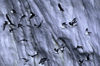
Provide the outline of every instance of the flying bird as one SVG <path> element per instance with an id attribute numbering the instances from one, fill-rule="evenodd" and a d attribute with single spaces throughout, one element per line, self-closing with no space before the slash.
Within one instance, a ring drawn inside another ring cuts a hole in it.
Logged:
<path id="1" fill-rule="evenodd" d="M 67 27 L 67 25 L 65 21 L 63 24 L 62 22 L 62 27 L 63 25 L 66 29 Z"/>
<path id="2" fill-rule="evenodd" d="M 23 39 L 19 41 L 23 41 L 27 42 L 29 40 L 25 39 Z"/>
<path id="3" fill-rule="evenodd" d="M 36 15 L 32 12 L 30 12 L 30 16 L 29 19 L 31 19 Z"/>
<path id="4" fill-rule="evenodd" d="M 29 56 L 34 57 L 38 55 L 38 51 L 37 53 L 33 55 L 29 55 Z"/>
<path id="5" fill-rule="evenodd" d="M 35 27 L 40 28 L 43 22 L 43 21 L 38 25 L 34 24 L 34 26 L 37 26 Z"/>
<path id="6" fill-rule="evenodd" d="M 24 60 L 26 61 L 24 62 L 28 62 L 29 60 L 25 58 L 21 58 Z"/>
<path id="7" fill-rule="evenodd" d="M 20 19 L 20 21 L 27 16 L 24 14 L 23 14 Z"/>
<path id="8" fill-rule="evenodd" d="M 17 12 L 13 9 L 12 8 L 11 13 L 15 13 Z"/>
<path id="9" fill-rule="evenodd" d="M 16 25 L 12 23 L 7 13 L 6 16 L 6 17 L 10 24 L 10 25 L 15 26 L 16 26 Z"/>
<path id="10" fill-rule="evenodd" d="M 80 58 L 79 63 L 80 64 L 82 64 L 84 62 L 84 58 L 82 61 Z"/>
<path id="11" fill-rule="evenodd" d="M 77 48 L 82 48 L 83 50 L 83 46 L 77 46 Z"/>
<path id="12" fill-rule="evenodd" d="M 54 50 L 57 54 L 59 50 L 59 49 L 54 48 Z"/>
<path id="13" fill-rule="evenodd" d="M 8 22 L 6 20 L 5 23 L 3 25 L 3 30 L 5 30 L 5 28 L 8 24 Z"/>
<path id="14" fill-rule="evenodd" d="M 61 12 L 62 11 L 63 13 L 64 9 L 62 7 L 60 3 L 58 3 L 58 6 Z"/>
<path id="15" fill-rule="evenodd" d="M 85 33 L 86 35 L 90 35 L 92 33 L 90 32 L 89 32 L 88 28 L 86 28 Z"/>
<path id="16" fill-rule="evenodd" d="M 44 64 L 45 62 L 46 61 L 49 59 L 45 58 L 41 58 L 39 62 L 39 64 Z"/>
<path id="17" fill-rule="evenodd" d="M 20 27 L 23 27 L 23 25 L 19 23 L 18 25 L 18 29 Z"/>
<path id="18" fill-rule="evenodd" d="M 73 48 L 77 50 L 78 49 L 83 49 L 83 46 L 76 46 L 78 47 Z"/>
<path id="19" fill-rule="evenodd" d="M 10 32 L 14 31 L 15 29 L 14 28 L 10 28 L 9 31 Z"/>
<path id="20" fill-rule="evenodd" d="M 69 25 L 74 26 L 75 26 L 77 25 L 77 21 L 75 17 L 70 23 L 69 21 Z"/>

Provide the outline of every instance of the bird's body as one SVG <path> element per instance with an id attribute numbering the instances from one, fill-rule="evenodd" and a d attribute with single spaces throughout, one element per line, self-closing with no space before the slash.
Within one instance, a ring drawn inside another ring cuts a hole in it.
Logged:
<path id="1" fill-rule="evenodd" d="M 54 48 L 54 50 L 57 54 L 59 50 L 59 49 Z"/>
<path id="2" fill-rule="evenodd" d="M 5 23 L 3 25 L 3 30 L 5 30 L 6 25 L 7 27 L 8 22 L 6 20 Z"/>
<path id="3" fill-rule="evenodd" d="M 27 42 L 29 40 L 25 39 L 23 39 L 19 41 L 23 41 Z"/>
<path id="4" fill-rule="evenodd" d="M 41 58 L 39 64 L 44 64 L 45 62 L 46 60 L 47 62 L 47 58 Z"/>
<path id="5" fill-rule="evenodd" d="M 17 12 L 13 9 L 12 8 L 11 13 L 15 13 Z"/>
<path id="6" fill-rule="evenodd" d="M 20 19 L 20 21 L 27 16 L 24 14 L 23 14 Z"/>
<path id="7" fill-rule="evenodd" d="M 77 25 L 77 21 L 75 17 L 70 23 L 69 21 L 69 25 L 74 26 L 75 26 Z"/>
<path id="8" fill-rule="evenodd" d="M 10 28 L 9 31 L 10 32 L 14 31 L 15 29 L 14 28 Z"/>
<path id="9" fill-rule="evenodd" d="M 10 24 L 10 25 L 15 26 L 17 25 L 13 24 L 8 16 L 8 14 L 6 14 L 6 17 Z"/>
<path id="10" fill-rule="evenodd" d="M 31 19 L 36 15 L 32 12 L 30 12 L 30 16 L 29 19 Z"/>
<path id="11" fill-rule="evenodd" d="M 43 22 L 43 20 L 39 25 L 35 24 L 33 25 L 36 26 L 38 28 L 40 28 Z"/>
<path id="12" fill-rule="evenodd" d="M 64 9 L 62 7 L 60 3 L 58 3 L 58 6 L 61 12 L 62 11 L 63 13 Z"/>
<path id="13" fill-rule="evenodd" d="M 80 63 L 78 64 L 82 64 L 84 62 L 84 58 L 82 61 L 81 58 L 78 62 Z"/>
<path id="14" fill-rule="evenodd" d="M 65 21 L 63 24 L 62 22 L 62 27 L 63 25 L 66 29 L 67 27 L 67 25 Z"/>
<path id="15" fill-rule="evenodd" d="M 22 24 L 18 24 L 18 28 L 24 26 Z"/>
<path id="16" fill-rule="evenodd" d="M 85 34 L 88 35 L 92 34 L 91 33 L 91 31 L 90 33 L 87 27 L 85 30 Z"/>
<path id="17" fill-rule="evenodd" d="M 21 58 L 24 60 L 26 61 L 24 62 L 28 62 L 29 60 L 25 58 Z"/>

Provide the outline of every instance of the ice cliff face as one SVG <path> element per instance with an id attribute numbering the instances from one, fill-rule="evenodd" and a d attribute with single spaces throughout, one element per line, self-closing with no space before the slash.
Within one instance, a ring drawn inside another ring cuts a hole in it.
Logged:
<path id="1" fill-rule="evenodd" d="M 100 1 L 98 0 L 0 0 L 0 47 L 0 66 L 100 66 L 100 41 L 100 33 L 99 35 L 100 27 Z"/>

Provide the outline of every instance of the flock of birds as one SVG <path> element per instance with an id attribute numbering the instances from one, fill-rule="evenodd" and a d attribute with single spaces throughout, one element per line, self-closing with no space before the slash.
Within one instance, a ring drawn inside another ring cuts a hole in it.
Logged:
<path id="1" fill-rule="evenodd" d="M 3 30 L 5 30 L 6 26 L 9 25 L 10 29 L 9 28 L 9 32 L 13 32 L 12 31 L 17 29 L 13 28 L 12 29 L 12 25 L 14 27 L 16 27 L 16 25 L 10 20 L 12 19 L 10 19 L 8 14 L 6 14 L 6 19 L 8 20 L 4 22 L 3 26 Z M 62 53 L 63 51 L 64 53 L 64 50 L 65 46 L 63 44 L 62 46 L 58 48 L 54 48 L 54 50 L 57 54 L 59 51 L 60 49 Z M 77 26 L 77 21 L 75 17 L 70 23 L 69 21 L 69 25 L 72 26 Z M 46 60 L 47 61 L 50 59 L 43 57 L 45 58 L 42 58 L 40 59 L 39 64 L 44 64 Z M 58 8 L 59 6 L 60 11 L 64 12 L 64 10 L 61 5 L 62 4 L 58 3 Z M 32 12 L 30 12 L 30 15 L 29 19 L 31 19 L 35 16 L 37 16 Z M 43 20 L 39 25 L 35 24 L 33 25 L 36 26 L 37 28 L 41 27 L 41 26 L 43 22 Z M 23 25 L 19 23 L 18 26 L 17 24 L 17 28 L 24 27 L 26 26 L 23 26 Z M 63 25 L 66 29 L 68 24 L 67 25 L 65 21 L 63 24 L 62 22 L 62 27 Z M 85 30 L 88 35 L 91 33 L 91 31 L 90 33 L 87 27 L 86 30 Z M 21 20 L 26 17 L 26 15 L 22 15 L 20 19 Z M 11 13 L 18 13 L 13 9 L 12 8 Z M 25 39 L 23 39 L 19 41 L 23 41 L 27 42 L 29 40 Z M 38 53 L 34 55 L 30 55 L 28 56 L 34 57 L 38 55 Z M 28 62 L 29 60 L 25 58 L 21 58 L 26 61 L 24 62 Z M 76 49 L 80 48 L 84 49 L 83 48 L 82 46 L 77 46 Z M 79 60 L 79 63 L 82 64 L 84 60 Z M 89 55 L 87 55 L 87 60 L 90 60 Z M 28 27 L 32 27 L 34 26 L 28 25 L 27 24 Z"/>

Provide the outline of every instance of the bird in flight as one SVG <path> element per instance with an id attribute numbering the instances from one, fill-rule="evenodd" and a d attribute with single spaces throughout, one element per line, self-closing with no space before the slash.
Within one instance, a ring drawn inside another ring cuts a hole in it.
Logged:
<path id="1" fill-rule="evenodd" d="M 3 25 L 3 30 L 5 30 L 5 29 L 8 24 L 8 22 L 6 20 L 5 23 Z"/>
<path id="2" fill-rule="evenodd" d="M 45 58 L 41 58 L 39 62 L 39 64 L 44 64 L 45 62 L 46 61 L 49 59 Z"/>
<path id="3" fill-rule="evenodd" d="M 62 11 L 63 13 L 64 9 L 62 7 L 60 3 L 58 3 L 58 6 L 61 12 Z"/>
<path id="4" fill-rule="evenodd" d="M 14 13 L 15 13 L 17 12 L 13 9 L 9 12 Z"/>
<path id="5" fill-rule="evenodd" d="M 30 12 L 30 16 L 29 19 L 31 19 L 36 15 L 32 12 Z"/>
<path id="6" fill-rule="evenodd" d="M 6 16 L 6 17 L 10 24 L 10 25 L 15 26 L 17 25 L 13 24 L 8 15 L 7 13 Z"/>

